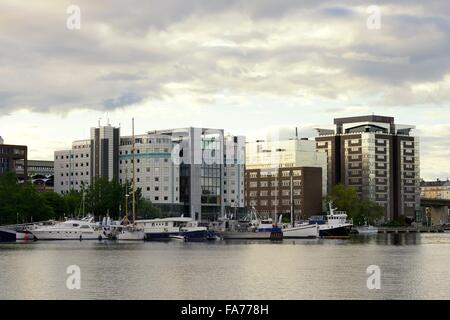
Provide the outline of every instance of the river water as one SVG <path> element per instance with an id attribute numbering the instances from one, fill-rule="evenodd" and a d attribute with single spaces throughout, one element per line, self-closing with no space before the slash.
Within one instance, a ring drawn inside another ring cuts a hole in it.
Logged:
<path id="1" fill-rule="evenodd" d="M 70 241 L 0 244 L 0 299 L 7 299 L 450 299 L 450 233 L 436 234 L 383 234 L 367 237 L 354 237 L 349 240 L 287 240 L 277 243 L 254 241 L 220 241 L 204 243 L 186 243 L 177 241 L 124 243 L 91 241 Z M 67 268 L 72 265 L 79 266 L 81 289 L 69 290 L 66 284 L 68 277 Z M 368 277 L 367 268 L 372 265 L 378 266 L 380 271 L 380 289 L 369 290 L 367 284 Z"/>

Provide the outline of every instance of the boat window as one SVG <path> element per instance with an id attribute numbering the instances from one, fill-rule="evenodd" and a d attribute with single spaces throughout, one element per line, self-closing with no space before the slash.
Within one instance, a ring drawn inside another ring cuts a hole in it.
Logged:
<path id="1" fill-rule="evenodd" d="M 78 227 L 80 225 L 75 223 L 74 222 L 73 227 Z"/>

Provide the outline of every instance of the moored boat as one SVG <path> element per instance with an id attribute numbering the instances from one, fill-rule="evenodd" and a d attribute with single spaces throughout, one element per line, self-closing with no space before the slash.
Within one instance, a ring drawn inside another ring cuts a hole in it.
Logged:
<path id="1" fill-rule="evenodd" d="M 214 231 L 204 226 L 199 226 L 198 222 L 189 217 L 168 217 L 170 218 L 165 218 L 146 220 L 140 220 L 136 221 L 136 225 L 143 229 L 145 234 L 145 240 L 149 241 L 156 240 L 167 240 L 174 236 L 179 236 L 183 237 L 188 241 L 196 241 L 215 240 L 216 238 Z"/>
<path id="2" fill-rule="evenodd" d="M 317 238 L 319 235 L 319 226 L 316 224 L 305 224 L 307 225 L 287 226 L 283 229 L 283 238 L 295 238 L 299 239 L 304 238 Z"/>
<path id="3" fill-rule="evenodd" d="M 107 237 L 103 230 L 99 226 L 93 222 L 94 218 L 92 217 L 86 217 L 80 220 L 72 219 L 52 225 L 48 226 L 40 226 L 30 231 L 32 233 L 36 240 L 99 240 L 106 239 Z"/>
<path id="4" fill-rule="evenodd" d="M 350 238 L 350 233 L 353 226 L 353 223 L 347 220 L 347 216 L 346 212 L 342 211 L 338 211 L 332 207 L 332 202 L 329 202 L 329 212 L 326 217 L 322 216 L 314 216 L 310 217 L 309 222 L 311 224 L 317 224 L 319 228 L 319 237 L 324 238 L 346 239 Z"/>
<path id="5" fill-rule="evenodd" d="M 378 234 L 378 228 L 374 226 L 370 225 L 363 225 L 365 226 L 360 226 L 356 227 L 356 231 L 359 233 L 357 234 L 366 235 Z"/>

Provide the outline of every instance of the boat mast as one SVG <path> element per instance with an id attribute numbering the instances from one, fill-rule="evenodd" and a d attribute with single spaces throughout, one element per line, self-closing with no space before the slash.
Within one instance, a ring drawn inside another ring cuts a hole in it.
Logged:
<path id="1" fill-rule="evenodd" d="M 135 222 L 135 176 L 135 145 L 134 126 L 134 118 L 132 118 L 132 180 L 133 178 L 132 185 L 132 212 L 133 216 L 132 221 L 134 225 Z"/>
<path id="2" fill-rule="evenodd" d="M 293 173 L 291 169 L 290 180 L 290 203 L 291 219 L 291 223 L 292 227 L 295 227 L 294 216 L 294 211 L 293 194 Z"/>
<path id="3" fill-rule="evenodd" d="M 125 210 L 124 223 L 128 224 L 128 196 L 129 198 L 128 189 L 128 172 L 127 168 L 125 169 L 126 173 L 125 190 Z"/>

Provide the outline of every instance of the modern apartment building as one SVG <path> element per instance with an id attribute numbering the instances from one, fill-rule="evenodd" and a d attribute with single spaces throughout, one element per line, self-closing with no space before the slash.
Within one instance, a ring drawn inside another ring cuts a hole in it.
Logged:
<path id="1" fill-rule="evenodd" d="M 180 175 L 180 165 L 172 160 L 172 151 L 175 145 L 169 136 L 165 135 L 148 133 L 143 135 L 135 135 L 135 172 L 136 188 L 141 188 L 142 196 L 161 208 L 162 212 L 176 214 L 182 213 L 180 206 L 180 191 L 179 187 Z M 119 182 L 123 184 L 127 181 L 131 183 L 133 173 L 132 136 L 120 137 L 119 158 Z"/>
<path id="2" fill-rule="evenodd" d="M 16 172 L 17 177 L 19 181 L 23 181 L 23 180 L 27 179 L 28 175 L 27 170 L 27 146 L 21 145 L 16 145 L 4 144 L 4 140 L 0 136 L 0 176 L 9 171 L 13 171 Z M 25 163 L 24 171 L 17 172 L 17 162 L 21 160 Z"/>
<path id="3" fill-rule="evenodd" d="M 181 128 L 165 130 L 151 131 L 142 135 L 135 135 L 135 166 L 136 186 L 142 190 L 143 197 L 158 205 L 164 213 L 176 215 L 182 214 L 195 216 L 198 220 L 214 219 L 223 214 L 227 207 L 231 210 L 244 210 L 244 159 L 245 137 L 224 136 L 223 130 L 202 128 Z M 61 193 L 71 190 L 80 190 L 82 185 L 89 185 L 95 177 L 101 176 L 116 179 L 122 183 L 132 179 L 132 136 L 120 137 L 119 128 L 107 127 L 91 128 L 91 139 L 74 142 L 71 150 L 55 151 L 55 191 Z"/>
<path id="4" fill-rule="evenodd" d="M 272 141 L 258 140 L 254 142 L 247 143 L 246 150 L 246 206 L 248 210 L 254 207 L 260 213 L 267 215 L 281 214 L 286 215 L 293 211 L 296 219 L 306 218 L 314 214 L 320 214 L 323 209 L 323 199 L 327 194 L 327 162 L 326 155 L 321 152 L 317 152 L 314 140 L 302 139 L 295 138 L 290 140 Z"/>
<path id="5" fill-rule="evenodd" d="M 316 138 L 317 148 L 327 154 L 328 180 L 328 191 L 330 192 L 333 186 L 339 183 L 354 187 L 360 196 L 375 201 L 385 209 L 385 220 L 392 220 L 402 215 L 414 218 L 420 208 L 420 169 L 419 138 L 411 135 L 411 131 L 416 127 L 409 125 L 399 125 L 394 122 L 394 118 L 372 115 L 359 117 L 339 118 L 334 120 L 335 129 L 317 129 L 319 134 Z"/>
<path id="6" fill-rule="evenodd" d="M 92 165 L 91 156 L 92 156 L 91 149 L 91 140 L 81 140 L 72 142 L 72 148 L 68 150 L 55 151 L 54 156 L 54 191 L 61 194 L 66 193 L 72 190 L 81 192 L 83 184 L 87 188 L 92 182 L 92 176 L 93 170 L 91 169 Z"/>
<path id="7" fill-rule="evenodd" d="M 172 154 L 173 160 L 180 164 L 180 180 L 179 184 L 181 205 L 183 206 L 182 211 L 198 220 L 214 220 L 225 213 L 226 206 L 233 207 L 233 210 L 243 210 L 244 204 L 242 191 L 244 176 L 243 170 L 244 166 L 243 147 L 246 140 L 242 137 L 230 136 L 226 138 L 222 129 L 200 128 L 183 128 L 155 131 L 151 133 L 169 136 L 175 145 Z"/>

